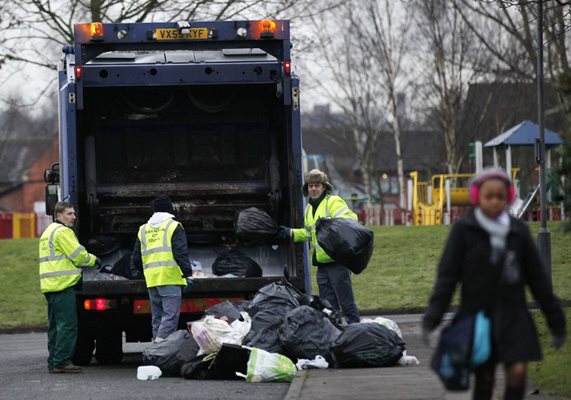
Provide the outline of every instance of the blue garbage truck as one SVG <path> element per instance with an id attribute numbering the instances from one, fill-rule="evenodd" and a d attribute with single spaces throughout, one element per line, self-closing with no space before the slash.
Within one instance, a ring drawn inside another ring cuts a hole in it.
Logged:
<path id="1" fill-rule="evenodd" d="M 60 161 L 46 172 L 46 207 L 50 212 L 58 199 L 73 203 L 79 218 L 76 229 L 80 242 L 99 255 L 105 265 L 128 264 L 139 226 L 150 218 L 150 201 L 158 195 L 167 194 L 173 200 L 176 216 L 186 230 L 190 256 L 201 268 L 190 292 L 182 297 L 180 326 L 201 315 L 204 309 L 224 300 L 250 299 L 263 286 L 286 276 L 302 291 L 310 291 L 306 247 L 287 243 L 242 246 L 235 235 L 235 218 L 240 210 L 255 207 L 265 211 L 279 224 L 298 227 L 303 225 L 302 162 L 299 80 L 292 69 L 289 20 L 247 20 L 241 21 L 190 21 L 159 23 L 86 23 L 74 25 L 74 44 L 64 46 L 59 78 L 59 123 Z M 100 364 L 121 362 L 123 342 L 151 341 L 150 305 L 144 279 L 106 274 L 86 269 L 76 291 L 79 317 L 79 332 L 75 362 L 85 365 L 95 357 Z M 238 249 L 262 267 L 262 277 L 217 277 L 210 274 L 213 261 L 227 249 Z"/>

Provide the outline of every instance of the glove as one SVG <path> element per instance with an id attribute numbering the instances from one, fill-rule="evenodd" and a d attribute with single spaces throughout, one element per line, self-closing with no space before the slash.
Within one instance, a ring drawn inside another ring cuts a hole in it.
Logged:
<path id="1" fill-rule="evenodd" d="M 291 238 L 291 233 L 292 229 L 283 225 L 278 228 L 278 231 L 276 236 L 278 240 L 287 240 Z"/>
<path id="2" fill-rule="evenodd" d="M 98 257 L 96 257 L 94 266 L 98 269 L 96 270 L 101 270 L 101 269 L 103 265 L 101 259 Z"/>
<path id="3" fill-rule="evenodd" d="M 552 345 L 555 349 L 559 349 L 564 345 L 566 340 L 566 336 L 564 335 L 554 335 L 552 338 Z"/>
<path id="4" fill-rule="evenodd" d="M 431 343 L 431 336 L 432 330 L 428 329 L 428 328 L 423 326 L 422 328 L 421 335 L 422 342 L 423 342 L 425 346 L 429 347 Z"/>
<path id="5" fill-rule="evenodd" d="M 192 277 L 186 277 L 186 285 L 183 289 L 183 294 L 187 294 L 191 293 L 192 289 L 193 282 Z"/>

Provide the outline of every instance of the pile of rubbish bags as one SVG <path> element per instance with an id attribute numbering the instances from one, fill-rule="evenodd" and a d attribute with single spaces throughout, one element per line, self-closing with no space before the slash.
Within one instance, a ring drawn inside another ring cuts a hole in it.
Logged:
<path id="1" fill-rule="evenodd" d="M 285 279 L 262 287 L 251 302 L 223 302 L 208 309 L 202 319 L 188 323 L 188 330 L 179 330 L 159 343 L 154 343 L 143 351 L 143 361 L 146 366 L 155 366 L 159 368 L 162 376 L 181 376 L 187 379 L 244 379 L 248 382 L 291 382 L 298 369 L 321 368 L 364 368 L 419 364 L 414 356 L 407 356 L 402 333 L 395 322 L 385 318 L 365 319 L 360 323 L 348 325 L 327 302 L 316 296 L 306 296 Z"/>

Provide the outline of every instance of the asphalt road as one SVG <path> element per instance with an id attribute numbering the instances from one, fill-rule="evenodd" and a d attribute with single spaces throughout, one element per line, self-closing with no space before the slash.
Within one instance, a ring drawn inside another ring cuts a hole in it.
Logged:
<path id="1" fill-rule="evenodd" d="M 0 399 L 36 400 L 119 399 L 159 399 L 242 400 L 263 400 L 284 399 L 290 384 L 278 383 L 247 383 L 243 381 L 197 381 L 180 378 L 163 378 L 153 381 L 140 381 L 136 379 L 136 371 L 141 362 L 141 353 L 146 344 L 126 344 L 124 350 L 127 354 L 122 364 L 118 366 L 100 366 L 95 364 L 84 368 L 82 374 L 49 374 L 47 368 L 47 333 L 29 333 L 25 334 L 0 334 Z"/>

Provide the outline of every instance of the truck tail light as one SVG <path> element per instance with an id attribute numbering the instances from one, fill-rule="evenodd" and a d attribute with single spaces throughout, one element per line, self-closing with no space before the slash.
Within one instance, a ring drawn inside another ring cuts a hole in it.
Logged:
<path id="1" fill-rule="evenodd" d="M 104 311 L 118 308 L 117 307 L 117 303 L 115 299 L 96 298 L 94 299 L 88 299 L 84 300 L 83 305 L 85 310 L 92 311 Z"/>
<path id="2" fill-rule="evenodd" d="M 291 73 L 291 60 L 285 60 L 283 63 L 283 68 L 284 72 L 286 75 L 290 75 Z"/>
<path id="3" fill-rule="evenodd" d="M 75 65 L 74 68 L 75 77 L 78 82 L 81 78 L 83 74 L 83 67 L 80 65 Z"/>

